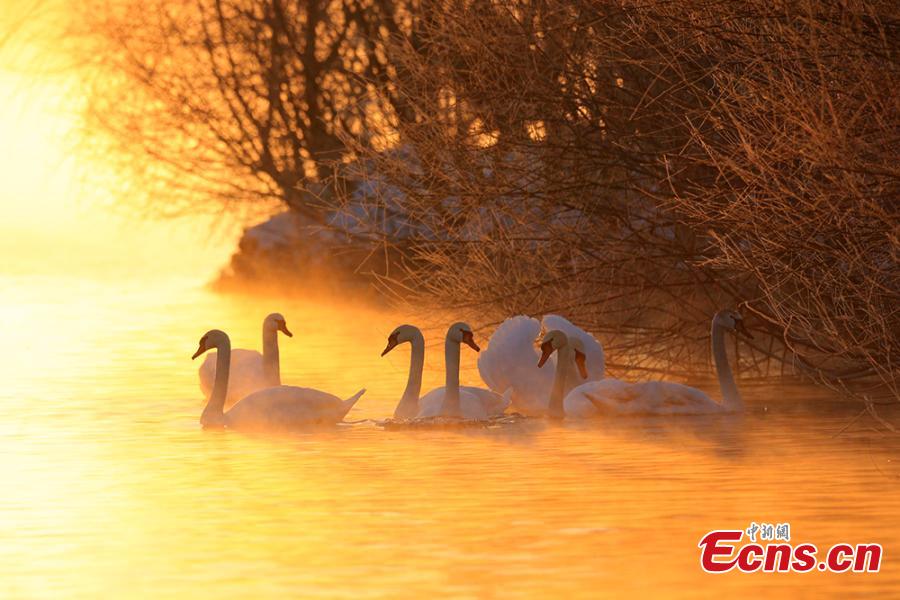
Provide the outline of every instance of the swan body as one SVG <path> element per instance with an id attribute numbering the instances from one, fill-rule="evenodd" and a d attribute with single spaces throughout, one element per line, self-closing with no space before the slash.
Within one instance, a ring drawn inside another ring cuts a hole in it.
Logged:
<path id="1" fill-rule="evenodd" d="M 446 375 L 445 386 L 432 390 L 420 398 L 421 385 L 424 362 L 424 337 L 419 329 L 411 325 L 400 325 L 390 335 L 383 356 L 402 343 L 410 343 L 412 348 L 409 374 L 406 388 L 394 412 L 394 418 L 409 419 L 443 416 L 451 416 L 477 420 L 483 420 L 502 414 L 509 404 L 509 399 L 490 390 L 471 386 L 459 386 L 459 375 L 460 344 L 465 343 L 477 351 L 479 347 L 475 344 L 471 328 L 464 323 L 456 323 L 449 328 L 445 341 L 445 359 Z"/>
<path id="2" fill-rule="evenodd" d="M 752 338 L 744 327 L 741 316 L 734 311 L 724 310 L 715 315 L 712 322 L 711 337 L 712 353 L 723 397 L 723 403 L 717 402 L 704 392 L 696 388 L 674 382 L 654 381 L 631 383 L 615 379 L 607 379 L 585 383 L 571 390 L 563 401 L 566 416 L 578 418 L 591 417 L 605 414 L 704 414 L 739 411 L 743 407 L 726 354 L 724 335 L 725 331 L 736 331 Z"/>
<path id="3" fill-rule="evenodd" d="M 486 420 L 491 416 L 502 414 L 502 410 L 498 412 L 490 411 L 482 396 L 470 393 L 460 387 L 459 394 L 459 415 L 448 414 L 445 416 L 458 416 L 471 420 Z M 444 405 L 446 398 L 446 387 L 441 387 L 430 391 L 419 400 L 419 407 L 415 418 L 424 418 L 444 416 Z M 496 403 L 499 405 L 502 401 Z"/>
<path id="4" fill-rule="evenodd" d="M 281 385 L 279 353 L 277 336 L 279 331 L 292 338 L 292 333 L 288 330 L 284 317 L 278 313 L 272 313 L 264 319 L 262 328 L 263 354 L 255 350 L 235 349 L 231 350 L 230 377 L 225 406 L 230 406 L 246 396 L 258 390 Z M 211 395 L 216 375 L 217 353 L 209 353 L 199 368 L 200 387 L 207 400 Z"/>
<path id="5" fill-rule="evenodd" d="M 335 423 L 341 421 L 366 390 L 361 390 L 346 400 L 342 400 L 331 394 L 314 389 L 291 386 L 276 386 L 256 391 L 239 401 L 228 411 L 224 411 L 231 361 L 230 339 L 223 331 L 211 330 L 202 337 L 193 359 L 214 347 L 217 351 L 216 374 L 211 394 L 200 420 L 203 427 L 223 427 L 248 430 L 285 430 L 316 423 Z"/>
<path id="6" fill-rule="evenodd" d="M 341 421 L 366 390 L 361 390 L 345 401 L 332 394 L 311 388 L 291 386 L 278 386 L 257 391 L 241 400 L 224 415 L 226 427 L 249 429 L 290 429 L 313 423 L 336 423 Z"/>
<path id="7" fill-rule="evenodd" d="M 565 397 L 564 408 L 566 416 L 578 418 L 587 418 L 609 413 L 628 414 L 704 414 L 728 411 L 727 407 L 717 402 L 704 392 L 696 388 L 674 382 L 654 381 L 632 383 L 614 379 L 606 379 L 576 388 Z"/>
<path id="8" fill-rule="evenodd" d="M 542 321 L 526 316 L 516 316 L 505 320 L 492 335 L 485 350 L 479 355 L 478 368 L 482 378 L 492 391 L 503 394 L 511 388 L 510 399 L 514 409 L 527 414 L 546 414 L 549 408 L 548 404 L 554 384 L 554 371 L 537 367 L 539 356 L 533 344 L 543 330 L 563 332 L 569 341 L 580 340 L 586 360 L 585 362 L 589 380 L 598 380 L 603 378 L 605 367 L 604 351 L 601 345 L 591 334 L 574 325 L 566 319 L 557 315 L 546 315 Z M 566 392 L 578 382 L 574 379 L 564 384 Z"/>

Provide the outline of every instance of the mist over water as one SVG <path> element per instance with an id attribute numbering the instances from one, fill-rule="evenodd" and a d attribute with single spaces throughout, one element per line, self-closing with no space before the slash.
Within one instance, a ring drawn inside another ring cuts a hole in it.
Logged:
<path id="1" fill-rule="evenodd" d="M 900 530 L 897 441 L 856 426 L 835 437 L 856 413 L 855 407 L 836 407 L 797 389 L 745 390 L 750 410 L 743 416 L 669 419 L 631 418 L 557 424 L 534 420 L 489 430 L 385 431 L 367 421 L 277 437 L 201 430 L 198 421 L 203 402 L 191 356 L 200 335 L 212 326 L 226 328 L 237 347 L 259 348 L 261 318 L 271 310 L 283 311 L 295 336 L 281 341 L 282 377 L 286 383 L 314 386 L 346 397 L 364 385 L 369 390 L 347 419 L 355 421 L 388 417 L 404 386 L 409 355 L 403 350 L 379 358 L 386 336 L 402 317 L 341 302 L 250 300 L 218 296 L 175 282 L 153 286 L 4 276 L 0 328 L 5 348 L 0 368 L 0 469 L 5 481 L 0 499 L 0 596 L 255 597 L 598 597 L 682 588 L 701 598 L 729 592 L 792 597 L 814 586 L 817 597 L 897 589 L 900 572 L 892 558 Z M 699 568 L 698 540 L 713 528 L 744 528 L 751 522 L 790 522 L 793 543 L 879 542 L 886 550 L 880 575 L 705 575 Z M 441 333 L 430 331 L 424 389 L 442 384 Z M 463 381 L 476 382 L 472 356 L 464 356 Z"/>
<path id="2" fill-rule="evenodd" d="M 834 405 L 819 391 L 773 387 L 742 390 L 749 409 L 743 415 L 675 418 L 625 418 L 555 424 L 536 419 L 489 429 L 384 431 L 371 421 L 390 416 L 406 381 L 409 356 L 406 345 L 380 358 L 389 331 L 404 321 L 428 326 L 424 392 L 443 383 L 443 328 L 457 316 L 428 315 L 428 321 L 355 303 L 353 297 L 280 299 L 214 295 L 201 287 L 227 259 L 235 243 L 236 227 L 203 215 L 168 222 L 149 219 L 125 197 L 109 198 L 78 183 L 78 158 L 65 139 L 78 125 L 66 100 L 74 88 L 67 77 L 35 77 L 0 66 L 0 415 L 0 598 L 195 597 L 409 598 L 432 597 L 587 598 L 669 594 L 701 598 L 765 593 L 769 597 L 886 596 L 900 587 L 899 438 L 875 432 L 865 418 L 851 424 L 860 407 Z M 261 319 L 271 311 L 283 312 L 295 337 L 280 340 L 282 381 L 317 388 L 342 396 L 369 389 L 342 425 L 277 436 L 201 430 L 198 420 L 203 404 L 192 354 L 202 333 L 216 327 L 228 332 L 235 347 L 260 349 Z M 711 529 L 743 529 L 751 522 L 791 523 L 792 543 L 814 542 L 822 552 L 835 543 L 881 543 L 884 551 L 881 574 L 704 575 L 697 543 Z M 474 353 L 464 349 L 461 382 L 478 384 Z M 33 52 L 18 45 L 1 58 Z"/>

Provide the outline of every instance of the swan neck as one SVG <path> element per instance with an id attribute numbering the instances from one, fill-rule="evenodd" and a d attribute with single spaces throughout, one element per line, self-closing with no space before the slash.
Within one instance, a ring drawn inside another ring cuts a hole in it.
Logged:
<path id="1" fill-rule="evenodd" d="M 231 353 L 230 342 L 226 340 L 217 347 L 216 372 L 212 392 L 205 408 L 201 416 L 201 425 L 222 425 L 224 420 L 224 406 L 226 401 L 230 367 L 230 359 Z"/>
<path id="2" fill-rule="evenodd" d="M 725 341 L 725 329 L 714 321 L 712 326 L 711 337 L 712 353 L 719 383 L 723 398 L 723 406 L 733 409 L 739 409 L 743 406 L 741 398 L 728 360 Z"/>
<path id="3" fill-rule="evenodd" d="M 278 342 L 278 334 L 277 330 L 270 328 L 266 328 L 264 324 L 263 329 L 263 372 L 265 380 L 268 386 L 273 387 L 281 385 L 280 370 L 280 362 Z"/>
<path id="4" fill-rule="evenodd" d="M 401 399 L 394 412 L 394 417 L 407 419 L 415 417 L 418 411 L 418 402 L 421 390 L 424 362 L 425 347 L 424 338 L 419 330 L 416 330 L 413 337 L 410 341 L 411 347 L 410 365 L 407 383 Z"/>
<path id="5" fill-rule="evenodd" d="M 441 414 L 447 416 L 461 416 L 459 384 L 460 350 L 460 344 L 450 339 L 449 334 L 445 342 L 445 393 L 442 407 Z"/>
<path id="6" fill-rule="evenodd" d="M 567 346 L 557 350 L 557 360 L 552 389 L 548 407 L 548 413 L 550 417 L 561 418 L 564 416 L 564 398 L 568 381 L 570 377 L 571 368 L 571 364 L 574 360 L 574 352 Z"/>

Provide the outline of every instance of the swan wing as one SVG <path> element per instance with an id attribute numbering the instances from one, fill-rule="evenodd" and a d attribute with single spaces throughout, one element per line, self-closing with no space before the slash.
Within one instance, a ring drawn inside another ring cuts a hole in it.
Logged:
<path id="1" fill-rule="evenodd" d="M 653 381 L 640 384 L 641 394 L 646 400 L 647 411 L 662 414 L 701 414 L 719 412 L 723 411 L 724 407 L 715 401 L 706 393 L 696 388 L 678 383 L 661 381 Z"/>
<path id="2" fill-rule="evenodd" d="M 418 411 L 415 418 L 422 418 L 439 416 L 441 411 L 446 389 L 443 386 L 430 391 L 419 399 Z"/>
<path id="3" fill-rule="evenodd" d="M 491 415 L 482 397 L 468 390 L 477 389 L 466 386 L 460 386 L 460 408 L 464 419 L 485 420 Z M 443 403 L 446 392 L 444 386 L 430 391 L 419 400 L 419 410 L 415 418 L 437 417 L 442 414 Z"/>
<path id="4" fill-rule="evenodd" d="M 563 317 L 558 315 L 549 314 L 544 316 L 542 323 L 546 331 L 557 329 L 563 331 L 567 336 L 580 338 L 585 347 L 586 365 L 588 376 L 587 381 L 593 381 L 603 379 L 605 371 L 605 356 L 601 343 L 596 340 L 592 334 L 578 327 Z"/>
<path id="5" fill-rule="evenodd" d="M 345 403 L 336 396 L 316 389 L 291 386 L 277 386 L 256 391 L 241 400 L 225 414 L 226 422 L 229 427 L 251 429 L 286 429 L 312 423 L 335 423 L 342 419 L 346 411 Z M 361 392 L 349 400 L 355 401 L 360 396 Z"/>
<path id="6" fill-rule="evenodd" d="M 630 412 L 629 408 L 623 408 L 636 399 L 631 384 L 615 379 L 604 379 L 599 381 L 589 381 L 571 390 L 564 399 L 564 409 L 567 417 L 580 418 L 586 418 L 598 416 L 603 413 L 613 413 Z"/>
<path id="7" fill-rule="evenodd" d="M 492 415 L 489 410 L 482 397 L 472 393 L 465 389 L 460 389 L 460 401 L 463 418 L 475 420 L 486 420 Z"/>
<path id="8" fill-rule="evenodd" d="M 509 387 L 510 393 L 506 393 L 502 395 L 488 389 L 469 386 L 460 386 L 461 391 L 472 395 L 484 408 L 488 416 L 497 416 L 503 414 L 507 407 L 510 405 L 512 393 Z"/>
<path id="9" fill-rule="evenodd" d="M 265 380 L 262 355 L 258 351 L 243 349 L 232 349 L 226 405 L 232 405 L 255 391 L 269 387 Z M 200 388 L 207 399 L 211 393 L 215 377 L 217 352 L 209 352 L 206 356 L 199 369 Z"/>
<path id="10" fill-rule="evenodd" d="M 565 400 L 565 408 L 567 416 L 583 417 L 604 414 L 700 414 L 723 411 L 723 407 L 699 389 L 673 382 L 653 381 L 638 383 L 630 383 L 612 379 L 605 379 L 600 381 L 586 383 L 572 390 Z"/>
<path id="11" fill-rule="evenodd" d="M 492 335 L 486 348 L 479 354 L 478 367 L 480 375 L 489 388 L 498 394 L 503 394 L 512 387 L 511 401 L 517 408 L 526 412 L 541 412 L 546 410 L 553 381 L 553 369 L 548 365 L 543 368 L 538 368 L 537 363 L 540 357 L 535 347 L 535 341 L 541 333 L 541 323 L 535 319 L 525 316 L 517 316 L 505 320 Z"/>

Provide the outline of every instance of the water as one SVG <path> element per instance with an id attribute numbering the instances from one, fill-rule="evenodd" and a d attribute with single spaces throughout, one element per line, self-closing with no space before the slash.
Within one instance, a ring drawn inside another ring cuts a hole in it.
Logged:
<path id="1" fill-rule="evenodd" d="M 816 597 L 898 593 L 900 537 L 898 437 L 878 434 L 864 418 L 839 435 L 858 410 L 825 404 L 809 392 L 776 388 L 745 391 L 751 409 L 743 416 L 669 419 L 637 418 L 557 425 L 535 420 L 490 430 L 440 431 L 384 431 L 368 422 L 277 437 L 201 430 L 197 422 L 202 405 L 191 355 L 207 328 L 226 328 L 236 347 L 259 347 L 260 319 L 271 310 L 283 311 L 295 336 L 281 341 L 283 379 L 347 396 L 365 385 L 369 390 L 348 419 L 388 417 L 403 388 L 409 355 L 405 348 L 379 358 L 387 336 L 401 318 L 344 301 L 274 302 L 223 298 L 176 283 L 159 287 L 85 282 L 79 279 L 0 278 L 0 377 L 0 597 L 342 597 L 349 598 L 448 597 L 619 597 L 641 593 L 706 598 L 726 593 Z M 880 574 L 705 575 L 699 568 L 698 540 L 712 528 L 744 528 L 751 522 L 791 522 L 793 543 L 879 542 L 886 548 Z M 440 342 L 430 337 L 425 389 L 441 382 Z M 475 383 L 471 352 L 462 379 Z"/>

